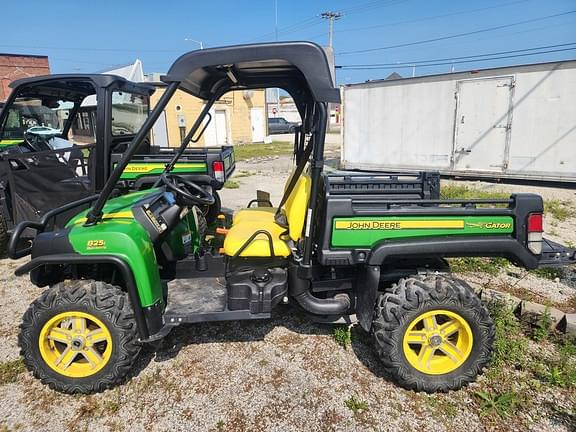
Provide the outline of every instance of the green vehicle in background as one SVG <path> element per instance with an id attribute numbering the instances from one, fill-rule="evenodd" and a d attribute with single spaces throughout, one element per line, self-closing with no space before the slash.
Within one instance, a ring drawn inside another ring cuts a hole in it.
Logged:
<path id="1" fill-rule="evenodd" d="M 176 326 L 201 322 L 270 319 L 281 305 L 289 302 L 315 321 L 324 323 L 355 322 L 369 334 L 386 374 L 404 388 L 429 392 L 454 390 L 473 381 L 490 361 L 496 329 L 486 308 L 468 284 L 451 275 L 446 257 L 473 256 L 500 256 L 530 270 L 542 265 L 565 265 L 576 261 L 575 251 L 542 238 L 543 202 L 537 194 L 516 194 L 501 200 L 438 200 L 430 193 L 432 178 L 422 174 L 342 172 L 325 173 L 323 155 L 329 103 L 340 103 L 339 90 L 335 88 L 323 48 L 309 42 L 289 42 L 236 46 L 193 51 L 178 58 L 163 79 L 168 86 L 154 109 L 150 112 L 116 164 L 100 192 L 48 212 L 39 220 L 19 223 L 10 240 L 9 253 L 12 258 L 32 257 L 16 270 L 16 275 L 28 274 L 37 287 L 48 287 L 24 314 L 18 341 L 25 364 L 34 376 L 53 389 L 70 393 L 92 393 L 121 384 L 134 364 L 142 346 L 161 340 Z M 228 91 L 279 87 L 291 94 L 303 120 L 294 141 L 295 167 L 286 182 L 284 195 L 276 207 L 262 200 L 212 224 L 208 232 L 203 209 L 215 203 L 214 191 L 174 171 L 186 153 L 186 146 L 200 130 L 213 104 Z M 115 197 L 113 191 L 165 106 L 178 89 L 207 101 L 200 115 L 152 188 Z M 38 232 L 31 245 L 21 248 L 19 238 L 27 229 Z M 53 218 L 75 211 L 63 228 L 51 229 Z"/>
<path id="2" fill-rule="evenodd" d="M 116 75 L 82 75 L 52 75 L 22 79 L 11 84 L 13 91 L 0 114 L 0 252 L 5 251 L 8 235 L 19 222 L 26 220 L 39 220 L 47 211 L 99 192 L 149 113 L 149 98 L 156 88 L 147 84 L 130 82 Z M 235 164 L 233 146 L 187 149 L 174 169 L 179 174 L 191 179 L 213 191 L 216 200 L 215 204 L 204 210 L 208 220 L 214 220 L 220 211 L 220 202 L 217 192 L 234 172 Z M 151 146 L 147 136 L 133 159 L 125 168 L 116 185 L 117 191 L 122 194 L 152 187 L 175 153 L 175 149 Z M 55 223 L 62 228 L 71 214 L 61 214 Z"/>

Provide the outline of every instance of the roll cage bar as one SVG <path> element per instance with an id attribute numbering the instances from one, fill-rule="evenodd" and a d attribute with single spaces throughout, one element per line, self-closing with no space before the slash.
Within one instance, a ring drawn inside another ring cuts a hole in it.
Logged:
<path id="1" fill-rule="evenodd" d="M 325 129 L 327 121 L 326 103 L 340 103 L 340 93 L 334 85 L 324 50 L 318 45 L 308 42 L 283 42 L 233 46 L 193 51 L 183 55 L 174 62 L 166 75 L 161 78 L 167 85 L 165 91 L 132 141 L 101 191 L 100 197 L 88 213 L 86 225 L 97 224 L 101 217 L 103 207 L 112 192 L 124 169 L 176 91 L 180 89 L 207 102 L 189 131 L 171 162 L 167 164 L 166 171 L 171 170 L 203 123 L 214 103 L 227 91 L 278 87 L 284 89 L 292 95 L 303 119 L 303 134 L 309 133 L 315 128 L 313 160 L 322 161 Z"/>

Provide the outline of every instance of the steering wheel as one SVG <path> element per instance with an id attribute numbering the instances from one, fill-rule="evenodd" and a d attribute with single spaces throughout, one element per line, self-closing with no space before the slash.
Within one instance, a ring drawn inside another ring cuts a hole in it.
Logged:
<path id="1" fill-rule="evenodd" d="M 161 182 L 172 192 L 185 201 L 191 202 L 191 203 L 203 206 L 209 206 L 215 203 L 215 197 L 209 192 L 198 185 L 178 175 L 169 173 L 162 173 L 160 177 Z M 180 184 L 184 185 L 186 188 L 181 188 Z"/>
<path id="2" fill-rule="evenodd" d="M 52 150 L 49 144 L 49 139 L 42 135 L 29 132 L 24 132 L 24 139 L 29 146 L 34 150 L 38 152 L 44 151 L 48 151 Z"/>

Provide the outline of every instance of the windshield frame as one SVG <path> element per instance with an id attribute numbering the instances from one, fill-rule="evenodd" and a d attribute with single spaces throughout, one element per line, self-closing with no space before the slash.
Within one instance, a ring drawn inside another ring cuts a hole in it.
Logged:
<path id="1" fill-rule="evenodd" d="M 40 91 L 41 88 L 46 88 L 46 86 L 36 86 L 32 85 L 14 89 L 5 103 L 0 113 L 0 140 L 11 140 L 24 142 L 25 140 L 24 136 L 15 138 L 5 136 L 5 132 L 10 113 L 14 111 L 18 99 L 29 97 L 39 99 L 43 96 L 51 96 L 49 93 Z M 69 111 L 68 116 L 63 123 L 59 134 L 53 134 L 55 136 L 67 139 L 68 134 L 78 110 L 84 98 L 81 100 L 77 99 L 76 100 L 70 99 L 65 101 L 73 104 Z M 36 125 L 40 127 L 45 125 Z"/>

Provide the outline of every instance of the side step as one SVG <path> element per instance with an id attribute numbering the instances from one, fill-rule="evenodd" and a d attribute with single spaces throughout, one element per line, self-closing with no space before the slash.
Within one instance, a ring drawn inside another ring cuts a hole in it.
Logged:
<path id="1" fill-rule="evenodd" d="M 270 312 L 258 313 L 251 313 L 250 309 L 230 310 L 227 305 L 228 295 L 224 277 L 199 277 L 201 278 L 179 279 L 168 282 L 168 305 L 164 315 L 164 321 L 166 325 L 178 325 L 184 323 L 191 323 L 211 321 L 264 319 L 272 317 Z"/>

